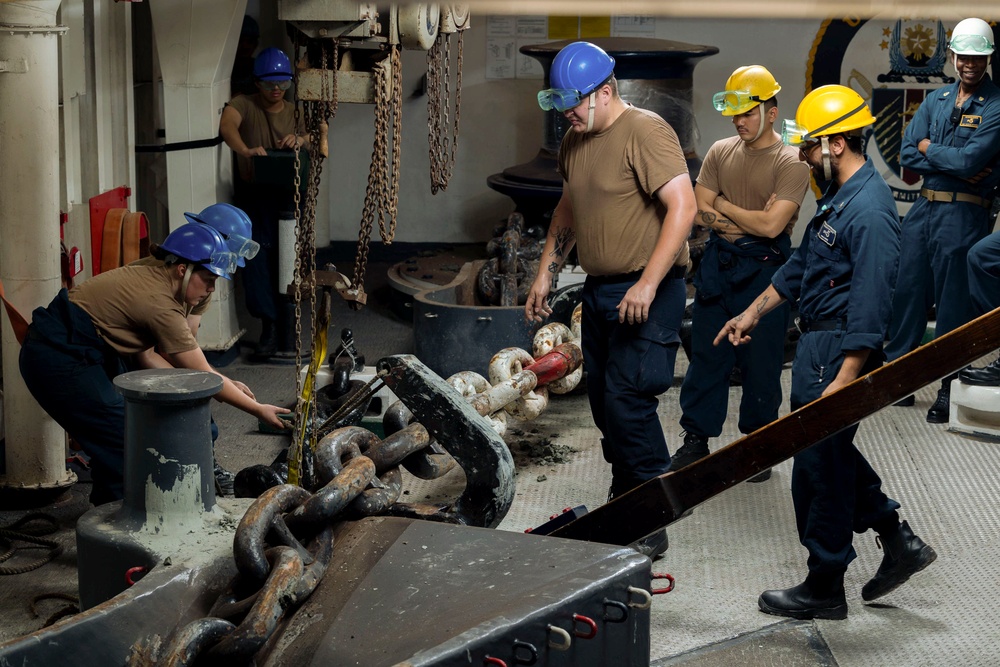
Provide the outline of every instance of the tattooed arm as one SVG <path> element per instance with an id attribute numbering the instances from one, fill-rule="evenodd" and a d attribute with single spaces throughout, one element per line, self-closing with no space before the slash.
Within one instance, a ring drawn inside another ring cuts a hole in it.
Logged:
<path id="1" fill-rule="evenodd" d="M 553 214 L 539 264 L 539 268 L 528 295 L 525 306 L 525 320 L 541 322 L 553 312 L 546 301 L 555 276 L 560 270 L 575 243 L 574 220 L 572 208 L 568 195 L 568 184 L 564 183 L 563 193 Z"/>
<path id="2" fill-rule="evenodd" d="M 724 236 L 742 235 L 747 232 L 740 228 L 738 224 L 724 216 L 715 209 L 713 204 L 718 194 L 699 184 L 695 184 L 695 197 L 698 209 L 694 221 L 695 225 L 711 229 Z"/>
<path id="3" fill-rule="evenodd" d="M 718 345 L 723 341 L 728 339 L 734 346 L 749 343 L 751 339 L 749 334 L 762 317 L 785 301 L 771 284 L 745 311 L 728 321 L 720 331 L 714 340 L 713 345 Z"/>

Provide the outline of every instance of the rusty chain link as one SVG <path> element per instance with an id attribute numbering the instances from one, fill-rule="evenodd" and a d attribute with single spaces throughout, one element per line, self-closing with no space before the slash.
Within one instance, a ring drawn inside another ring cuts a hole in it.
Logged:
<path id="1" fill-rule="evenodd" d="M 332 68 L 328 60 L 328 43 L 320 42 L 320 70 L 334 72 L 330 78 L 322 76 L 320 101 L 305 101 L 295 99 L 295 128 L 299 132 L 300 114 L 304 119 L 304 129 L 308 136 L 309 171 L 304 202 L 301 191 L 301 146 L 297 140 L 294 147 L 295 217 L 296 236 L 293 285 L 295 310 L 295 367 L 300 369 L 302 361 L 302 297 L 304 275 L 308 275 L 310 326 L 310 346 L 317 346 L 317 325 L 324 327 L 320 350 L 312 350 L 313 355 L 320 353 L 325 357 L 325 333 L 326 321 L 318 322 L 316 286 L 316 209 L 324 158 L 324 147 L 329 123 L 337 113 L 337 78 L 338 46 L 335 39 L 332 43 Z M 313 377 L 302 378 L 300 374 L 296 374 L 295 424 L 302 425 L 308 423 L 311 392 L 305 389 L 313 387 L 316 371 L 312 371 Z M 294 484 L 298 482 L 306 433 L 310 435 L 309 447 L 315 447 L 315 433 L 303 427 L 299 428 L 298 436 L 293 438 L 289 459 L 289 481 Z M 294 74 L 297 92 L 300 67 L 296 67 Z M 294 55 L 298 58 L 300 45 L 297 38 Z"/>
<path id="2" fill-rule="evenodd" d="M 372 68 L 375 80 L 374 143 L 359 233 L 359 240 L 352 288 L 349 292 L 349 306 L 357 311 L 366 304 L 367 297 L 364 288 L 371 232 L 377 219 L 383 243 L 390 244 L 394 237 L 397 219 L 401 140 L 402 80 L 399 47 L 393 46 L 389 57 L 382 60 Z M 388 139 L 388 127 L 391 122 L 393 126 L 391 148 Z M 392 70 L 386 77 L 386 65 Z M 388 88 L 384 84 L 388 77 L 390 82 Z M 391 149 L 391 171 L 388 154 Z"/>
<path id="3" fill-rule="evenodd" d="M 452 523 L 463 523 L 461 517 L 450 515 L 441 507 L 397 503 L 402 491 L 400 465 L 421 457 L 423 451 L 435 445 L 422 425 L 414 423 L 380 440 L 372 431 L 353 426 L 333 431 L 320 441 L 315 450 L 317 482 L 312 492 L 289 483 L 267 489 L 251 505 L 239 523 L 234 540 L 234 560 L 239 573 L 214 603 L 208 617 L 195 620 L 166 638 L 154 635 L 137 642 L 132 648 L 127 665 L 134 667 L 154 665 L 193 665 L 201 656 L 228 664 L 249 664 L 275 631 L 282 619 L 308 598 L 322 580 L 333 554 L 333 523 L 342 519 L 386 514 L 414 515 Z M 453 468 L 453 463 L 436 469 L 441 475 Z M 305 545 L 300 539 L 311 536 Z"/>
<path id="4" fill-rule="evenodd" d="M 456 157 L 459 136 L 464 48 L 464 31 L 458 31 L 458 50 L 454 108 L 454 127 L 448 126 L 451 103 L 451 38 L 454 33 L 439 33 L 435 42 L 427 54 L 428 135 L 431 190 L 432 194 L 445 190 L 450 182 Z"/>

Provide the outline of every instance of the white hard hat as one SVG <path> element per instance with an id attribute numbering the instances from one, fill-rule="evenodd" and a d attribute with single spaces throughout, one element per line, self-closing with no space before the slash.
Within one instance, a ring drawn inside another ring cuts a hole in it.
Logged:
<path id="1" fill-rule="evenodd" d="M 983 56 L 991 55 L 994 51 L 994 36 L 992 28 L 984 20 L 977 18 L 968 18 L 959 22 L 952 32 L 949 48 L 952 52 L 958 55 Z"/>

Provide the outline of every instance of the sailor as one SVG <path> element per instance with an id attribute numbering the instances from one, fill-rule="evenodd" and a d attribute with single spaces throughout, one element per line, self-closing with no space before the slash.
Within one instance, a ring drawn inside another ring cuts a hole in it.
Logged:
<path id="1" fill-rule="evenodd" d="M 993 217 L 991 211 L 996 188 L 1000 180 L 1000 169 L 995 168 L 1000 154 L 1000 91 L 985 70 L 994 48 L 993 29 L 984 21 L 974 17 L 958 22 L 948 44 L 959 81 L 929 94 L 905 129 L 900 153 L 901 165 L 924 176 L 920 195 L 903 221 L 899 276 L 893 303 L 892 321 L 885 350 L 890 362 L 917 348 L 925 334 L 928 310 L 933 303 L 936 315 L 935 336 L 940 336 L 969 322 L 975 315 L 969 292 L 966 261 L 969 248 L 992 231 Z M 930 423 L 945 423 L 949 420 L 950 384 L 955 375 L 944 377 L 936 399 L 925 418 Z M 913 405 L 914 398 L 909 396 L 897 405 Z"/>
<path id="2" fill-rule="evenodd" d="M 801 332 L 792 366 L 791 409 L 796 409 L 820 397 L 829 395 L 882 364 L 882 346 L 890 314 L 899 254 L 900 225 L 891 191 L 864 152 L 862 129 L 876 122 L 865 102 L 850 88 L 831 84 L 811 91 L 799 105 L 794 123 L 785 120 L 782 133 L 785 143 L 796 147 L 819 181 L 832 181 L 794 254 L 774 275 L 771 285 L 742 313 L 727 322 L 714 341 L 718 344 L 746 345 L 760 319 L 787 301 L 799 302 Z M 856 425 L 816 443 L 795 456 L 791 484 L 799 539 L 809 552 L 806 581 L 789 589 L 764 591 L 757 604 L 764 613 L 803 619 L 845 619 L 848 612 L 844 583 L 847 566 L 856 556 L 852 543 L 854 532 L 877 531 L 884 556 L 875 576 L 862 588 L 862 598 L 868 602 L 890 592 L 935 560 L 935 551 L 923 542 L 897 514 L 900 505 L 881 490 L 882 481 L 854 444 Z"/>
<path id="3" fill-rule="evenodd" d="M 286 427 L 278 415 L 289 410 L 261 403 L 209 365 L 192 332 L 187 318 L 193 308 L 213 292 L 217 278 L 229 278 L 236 267 L 236 258 L 221 235 L 208 225 L 190 222 L 171 232 L 157 250 L 163 266 L 129 265 L 96 275 L 67 292 L 64 288 L 47 307 L 36 308 L 20 353 L 20 370 L 29 391 L 48 414 L 59 423 L 90 457 L 93 486 L 90 501 L 97 505 L 122 498 L 125 436 L 124 398 L 114 389 L 113 378 L 129 369 L 177 367 L 215 373 L 223 378 L 223 388 L 214 398 L 239 408 L 278 429 Z"/>

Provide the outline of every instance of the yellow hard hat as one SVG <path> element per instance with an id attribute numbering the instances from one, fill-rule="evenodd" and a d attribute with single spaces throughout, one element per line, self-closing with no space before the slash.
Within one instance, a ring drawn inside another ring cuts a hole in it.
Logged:
<path id="1" fill-rule="evenodd" d="M 797 147 L 819 137 L 842 133 L 847 133 L 873 124 L 875 120 L 867 104 L 858 93 L 850 88 L 840 85 L 827 85 L 815 89 L 806 95 L 798 107 L 794 123 L 785 119 L 782 129 L 782 138 L 785 144 Z"/>
<path id="2" fill-rule="evenodd" d="M 771 73 L 764 67 L 759 65 L 751 65 L 741 67 L 734 71 L 727 81 L 724 91 L 714 94 L 713 103 L 716 109 L 721 112 L 723 116 L 733 116 L 745 113 L 756 107 L 762 102 L 774 97 L 781 89 Z"/>

